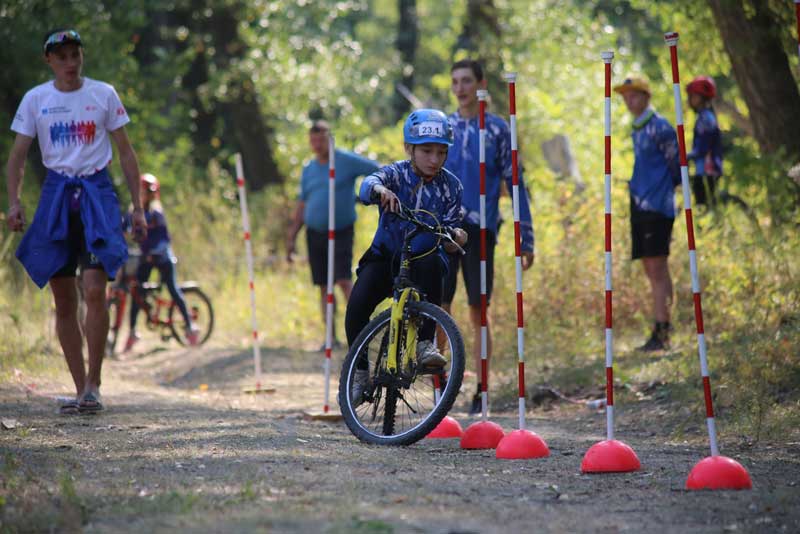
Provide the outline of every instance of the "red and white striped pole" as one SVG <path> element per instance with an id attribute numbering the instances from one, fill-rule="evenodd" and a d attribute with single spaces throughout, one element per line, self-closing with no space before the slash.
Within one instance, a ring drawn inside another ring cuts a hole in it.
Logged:
<path id="1" fill-rule="evenodd" d="M 487 293 L 487 256 L 486 233 L 486 165 L 485 161 L 486 143 L 486 131 L 485 122 L 486 102 L 489 92 L 485 90 L 478 90 L 479 108 L 479 185 L 480 263 L 480 286 L 481 340 L 481 388 L 482 420 L 486 421 L 488 417 L 488 329 L 487 310 L 488 306 Z"/>
<path id="2" fill-rule="evenodd" d="M 330 377 L 330 370 L 333 339 L 334 301 L 334 266 L 335 236 L 335 142 L 334 135 L 329 133 L 329 168 L 328 237 L 327 289 L 326 308 L 326 332 L 324 374 L 324 406 L 323 410 L 326 415 L 329 411 Z"/>
<path id="3" fill-rule="evenodd" d="M 706 418 L 712 456 L 700 462 L 693 469 L 687 481 L 687 489 L 737 489 L 750 488 L 752 484 L 746 470 L 737 462 L 719 455 L 708 367 L 702 308 L 691 204 L 691 198 L 685 140 L 677 50 L 678 32 L 672 32 L 664 34 L 665 42 L 669 46 L 671 62 L 676 123 L 679 151 L 681 179 L 687 234 L 698 348 L 706 410 Z"/>
<path id="4" fill-rule="evenodd" d="M 604 198 L 605 202 L 604 223 L 605 250 L 604 254 L 605 276 L 605 349 L 606 371 L 606 402 L 607 440 L 614 440 L 614 409 L 613 386 L 613 298 L 612 275 L 613 268 L 612 257 L 612 244 L 611 173 L 611 64 L 614 56 L 614 52 L 608 51 L 601 54 L 604 64 L 605 73 L 604 114 Z"/>
<path id="5" fill-rule="evenodd" d="M 515 244 L 516 305 L 517 309 L 517 337 L 518 359 L 518 382 L 519 390 L 518 407 L 519 429 L 525 429 L 525 402 L 526 398 L 525 387 L 524 354 L 524 322 L 521 254 L 520 216 L 519 193 L 519 178 L 515 90 L 516 82 L 516 73 L 507 73 L 506 78 L 509 89 L 509 107 L 512 163 L 512 198 Z"/>
<path id="6" fill-rule="evenodd" d="M 261 358 L 258 329 L 257 327 L 256 304 L 254 284 L 254 276 L 253 259 L 250 224 L 247 206 L 244 176 L 241 153 L 235 154 L 235 162 L 237 177 L 237 186 L 239 195 L 242 218 L 243 235 L 245 244 L 247 268 L 248 269 L 251 310 L 253 349 L 255 376 L 255 389 L 250 391 L 258 392 L 262 391 L 261 379 L 262 381 Z"/>
<path id="7" fill-rule="evenodd" d="M 480 237 L 480 311 L 481 317 L 480 344 L 481 366 L 480 372 L 481 380 L 481 394 L 482 414 L 481 421 L 468 427 L 461 441 L 461 448 L 479 449 L 495 448 L 504 435 L 501 426 L 488 421 L 488 329 L 487 310 L 488 306 L 487 289 L 487 257 L 486 234 L 486 129 L 485 125 L 486 103 L 488 96 L 488 91 L 482 89 L 477 91 L 477 95 L 479 103 L 479 195 Z"/>
<path id="8" fill-rule="evenodd" d="M 509 91 L 509 114 L 511 145 L 512 177 L 512 200 L 514 225 L 517 323 L 518 373 L 518 430 L 510 433 L 503 437 L 497 446 L 496 457 L 503 459 L 518 459 L 544 457 L 549 455 L 549 449 L 542 439 L 532 432 L 525 429 L 526 400 L 524 358 L 524 325 L 521 246 L 519 178 L 517 129 L 516 114 L 516 73 L 505 73 Z"/>
<path id="9" fill-rule="evenodd" d="M 612 276 L 613 265 L 612 260 L 612 249 L 611 168 L 611 85 L 613 52 L 608 51 L 600 53 L 604 64 L 604 189 L 605 207 L 604 212 L 605 262 L 605 348 L 607 439 L 592 446 L 585 455 L 581 466 L 582 472 L 626 472 L 638 470 L 641 464 L 634 451 L 626 444 L 616 440 L 614 434 L 613 364 L 613 322 L 612 305 L 613 299 Z"/>

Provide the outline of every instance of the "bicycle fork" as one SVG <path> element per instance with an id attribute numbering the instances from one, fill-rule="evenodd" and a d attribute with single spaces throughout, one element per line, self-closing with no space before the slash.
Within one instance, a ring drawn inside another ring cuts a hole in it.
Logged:
<path id="1" fill-rule="evenodd" d="M 401 323 L 404 318 L 404 312 L 406 304 L 410 298 L 414 301 L 419 301 L 419 294 L 410 287 L 402 290 L 399 296 L 395 298 L 392 308 L 390 320 L 390 332 L 389 343 L 386 362 L 386 370 L 395 375 L 397 374 L 398 364 L 398 351 L 400 344 L 399 336 Z M 414 362 L 416 359 L 416 349 L 418 338 L 417 326 L 414 321 L 409 321 L 407 331 L 405 342 L 405 346 L 407 357 L 409 362 Z"/>

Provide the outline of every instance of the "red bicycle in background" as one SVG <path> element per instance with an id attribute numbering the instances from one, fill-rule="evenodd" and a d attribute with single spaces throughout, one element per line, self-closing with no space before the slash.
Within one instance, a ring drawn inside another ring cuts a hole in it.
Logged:
<path id="1" fill-rule="evenodd" d="M 140 286 L 136 277 L 136 272 L 141 256 L 131 252 L 128 260 L 118 274 L 116 282 L 108 289 L 107 301 L 110 323 L 106 346 L 106 356 L 114 357 L 120 332 L 125 320 L 131 298 L 135 299 L 146 318 L 145 323 L 147 329 L 160 332 L 161 340 L 165 342 L 173 337 L 181 346 L 188 346 L 189 342 L 186 335 L 187 330 L 185 322 L 176 303 L 164 291 L 161 283 L 147 282 Z M 198 332 L 198 344 L 202 345 L 210 337 L 214 324 L 213 308 L 210 299 L 200 288 L 197 282 L 189 281 L 177 284 L 184 296 L 191 319 Z"/>

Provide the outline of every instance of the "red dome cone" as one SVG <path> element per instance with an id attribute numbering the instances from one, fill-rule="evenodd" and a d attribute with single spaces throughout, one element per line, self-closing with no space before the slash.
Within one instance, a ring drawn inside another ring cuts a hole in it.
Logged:
<path id="1" fill-rule="evenodd" d="M 542 438 L 533 432 L 525 429 L 521 429 L 510 432 L 502 438 L 497 445 L 496 450 L 496 458 L 501 459 L 526 459 L 548 457 L 550 453 L 549 448 Z"/>
<path id="2" fill-rule="evenodd" d="M 464 433 L 461 439 L 460 445 L 462 449 L 495 449 L 500 441 L 504 436 L 504 432 L 501 426 L 496 423 L 488 421 L 479 421 L 469 426 Z"/>
<path id="3" fill-rule="evenodd" d="M 462 428 L 458 421 L 449 416 L 447 416 L 425 437 L 428 438 L 438 439 L 453 438 L 460 438 L 463 434 Z"/>
<path id="4" fill-rule="evenodd" d="M 752 488 L 752 482 L 746 469 L 733 459 L 722 456 L 711 456 L 700 461 L 692 469 L 686 481 L 686 488 L 691 490 L 710 489 L 730 489 L 739 490 Z"/>
<path id="5" fill-rule="evenodd" d="M 618 440 L 604 440 L 593 445 L 586 453 L 581 464 L 581 472 L 588 473 L 630 472 L 639 470 L 641 466 L 640 462 L 636 454 L 630 446 Z"/>

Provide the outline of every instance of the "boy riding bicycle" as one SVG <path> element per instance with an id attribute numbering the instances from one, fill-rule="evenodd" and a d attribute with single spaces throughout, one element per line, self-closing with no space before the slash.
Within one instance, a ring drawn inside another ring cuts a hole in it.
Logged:
<path id="1" fill-rule="evenodd" d="M 409 159 L 388 165 L 365 178 L 360 189 L 359 197 L 365 204 L 380 203 L 380 219 L 371 246 L 359 261 L 358 274 L 346 311 L 345 324 L 348 346 L 352 346 L 357 336 L 370 320 L 370 316 L 378 304 L 392 295 L 393 277 L 399 266 L 399 256 L 404 234 L 412 228 L 412 224 L 393 216 L 399 212 L 400 204 L 415 210 L 421 210 L 421 217 L 430 218 L 427 222 L 450 228 L 454 239 L 460 246 L 466 242 L 466 232 L 454 226 L 460 225 L 462 186 L 458 178 L 443 167 L 454 135 L 444 112 L 432 109 L 420 109 L 411 113 L 404 123 L 404 147 Z M 442 247 L 437 245 L 434 237 L 429 234 L 420 234 L 411 242 L 412 252 L 417 256 L 411 277 L 432 304 L 441 305 L 442 283 L 447 270 L 447 258 Z M 433 341 L 435 330 L 423 328 L 417 348 L 418 363 L 421 367 L 440 368 L 447 364 Z M 360 399 L 370 379 L 367 369 L 358 369 L 351 392 L 352 399 Z M 445 244 L 444 249 L 455 248 L 452 244 Z"/>

